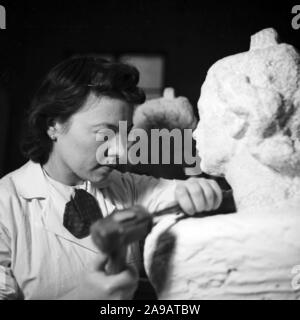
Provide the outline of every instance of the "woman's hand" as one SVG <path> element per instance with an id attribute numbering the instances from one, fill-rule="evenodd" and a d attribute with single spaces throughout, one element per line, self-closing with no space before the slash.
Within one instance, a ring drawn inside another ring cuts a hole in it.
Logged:
<path id="1" fill-rule="evenodd" d="M 94 270 L 89 272 L 84 273 L 79 281 L 79 285 L 61 299 L 73 300 L 127 300 L 132 299 L 138 284 L 138 272 L 133 266 L 129 266 L 123 271 L 114 275 L 108 275 L 105 271 L 105 267 L 107 263 L 107 258 L 103 257 L 100 253 L 95 262 Z"/>
<path id="2" fill-rule="evenodd" d="M 198 212 L 209 211 L 216 210 L 220 205 L 222 201 L 222 191 L 216 181 L 210 179 L 198 178 L 190 178 L 190 179 L 180 182 L 177 186 L 175 190 L 175 198 L 181 207 L 184 212 L 189 215 L 193 215 Z"/>

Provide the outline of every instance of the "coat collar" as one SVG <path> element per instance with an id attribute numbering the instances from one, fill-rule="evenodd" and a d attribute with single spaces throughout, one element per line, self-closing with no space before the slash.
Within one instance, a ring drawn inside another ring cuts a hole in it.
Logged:
<path id="1" fill-rule="evenodd" d="M 63 227 L 62 223 L 55 214 L 50 214 L 52 211 L 51 202 L 49 196 L 46 179 L 45 178 L 44 173 L 40 164 L 29 161 L 21 168 L 12 174 L 12 180 L 14 181 L 18 194 L 22 197 L 28 200 L 33 199 L 46 199 L 42 207 L 41 218 L 41 222 L 40 226 L 48 232 L 52 233 L 64 240 L 68 241 L 95 252 L 99 252 L 99 251 L 93 242 L 90 236 L 84 239 L 76 239 L 68 230 Z"/>
<path id="2" fill-rule="evenodd" d="M 42 217 L 42 227 L 49 232 L 54 234 L 67 241 L 71 242 L 96 253 L 100 252 L 93 242 L 90 236 L 83 239 L 76 239 L 68 230 L 63 227 L 62 222 L 58 219 L 56 215 L 48 214 L 52 211 L 47 184 L 41 165 L 28 160 L 26 164 L 14 172 L 10 174 L 11 178 L 15 185 L 17 193 L 26 200 L 35 199 L 46 199 L 42 207 L 43 208 L 41 213 Z M 98 189 L 104 188 L 110 183 L 106 181 L 98 185 L 93 185 Z M 108 209 L 111 213 L 115 207 L 112 203 Z"/>
<path id="3" fill-rule="evenodd" d="M 47 198 L 48 195 L 46 182 L 42 168 L 39 163 L 35 163 L 29 160 L 24 166 L 19 169 L 11 176 L 14 181 L 17 191 L 19 195 L 26 199 L 41 198 Z"/>
<path id="4" fill-rule="evenodd" d="M 17 191 L 19 195 L 26 199 L 43 198 L 48 198 L 48 191 L 45 177 L 41 165 L 30 160 L 23 166 L 12 174 L 12 180 L 14 181 Z M 111 183 L 109 178 L 104 181 L 93 185 L 98 189 L 103 189 L 107 187 Z"/>

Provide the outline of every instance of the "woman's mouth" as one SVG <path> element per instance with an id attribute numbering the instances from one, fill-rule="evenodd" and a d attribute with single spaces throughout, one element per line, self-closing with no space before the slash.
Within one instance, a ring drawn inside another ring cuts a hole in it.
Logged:
<path id="1" fill-rule="evenodd" d="M 96 170 L 101 169 L 103 169 L 105 171 L 109 171 L 114 169 L 118 166 L 115 164 L 107 164 L 103 165 L 101 164 L 97 164 L 95 167 Z"/>

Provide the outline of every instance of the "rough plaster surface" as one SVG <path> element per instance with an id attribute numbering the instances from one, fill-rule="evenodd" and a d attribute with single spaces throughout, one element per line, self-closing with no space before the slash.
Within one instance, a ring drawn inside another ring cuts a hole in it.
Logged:
<path id="1" fill-rule="evenodd" d="M 199 153 L 206 168 L 224 175 L 232 186 L 238 211 L 232 214 L 198 218 L 179 219 L 175 216 L 163 217 L 156 225 L 146 240 L 144 253 L 145 269 L 160 299 L 300 299 L 300 289 L 293 287 L 296 275 L 292 273 L 300 264 L 300 111 L 300 71 L 299 56 L 292 46 L 277 43 L 277 33 L 272 29 L 266 29 L 251 37 L 250 51 L 220 60 L 209 71 L 201 92 L 200 103 L 203 110 L 199 110 L 202 129 L 196 133 L 197 140 L 202 140 Z"/>
<path id="2" fill-rule="evenodd" d="M 255 213 L 222 215 L 197 219 L 190 217 L 174 224 L 175 218 L 168 217 L 161 221 L 148 237 L 145 246 L 145 266 L 150 279 L 160 299 L 300 299 L 300 290 L 293 290 L 292 283 L 293 276 L 292 271 L 295 266 L 300 264 L 300 248 L 299 233 L 300 227 L 299 204 L 289 208 L 285 207 L 277 211 L 260 212 L 259 217 Z"/>

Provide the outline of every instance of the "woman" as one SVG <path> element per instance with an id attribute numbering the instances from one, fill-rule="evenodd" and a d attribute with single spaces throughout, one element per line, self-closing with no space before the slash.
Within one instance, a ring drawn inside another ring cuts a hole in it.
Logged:
<path id="1" fill-rule="evenodd" d="M 160 180 L 145 176 L 140 176 L 127 173 L 123 174 L 113 170 L 117 159 L 123 155 L 125 150 L 122 146 L 118 132 L 119 121 L 127 121 L 129 128 L 132 122 L 133 107 L 144 102 L 144 93 L 137 86 L 139 75 L 134 67 L 118 63 L 111 63 L 94 56 L 75 56 L 61 63 L 52 69 L 42 83 L 33 100 L 28 121 L 28 132 L 24 145 L 24 151 L 29 160 L 27 164 L 3 178 L 0 183 L 0 299 L 130 299 L 136 288 L 138 277 L 135 267 L 139 260 L 137 246 L 131 246 L 128 257 L 128 267 L 122 272 L 116 275 L 107 275 L 105 267 L 108 258 L 96 248 L 89 234 L 89 214 L 94 219 L 109 215 L 113 210 L 127 208 L 139 203 L 151 212 L 164 207 L 175 201 L 179 203 L 184 211 L 189 214 L 199 211 L 216 209 L 221 203 L 221 192 L 214 180 L 194 179 L 179 183 L 174 180 Z M 100 147 L 103 151 L 108 165 L 100 165 L 101 159 L 95 156 Z M 112 139 L 99 141 L 99 135 L 104 137 L 110 129 L 116 133 Z"/>

